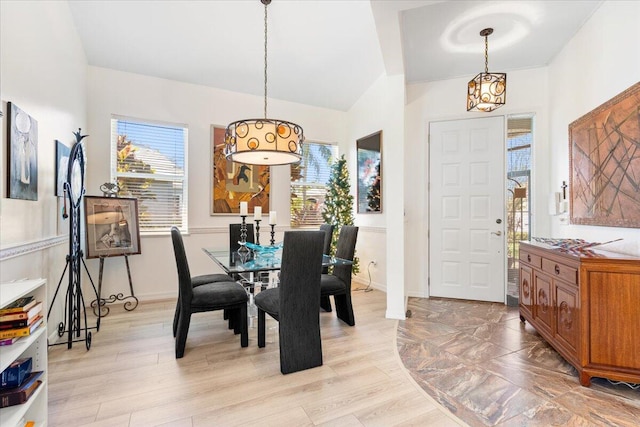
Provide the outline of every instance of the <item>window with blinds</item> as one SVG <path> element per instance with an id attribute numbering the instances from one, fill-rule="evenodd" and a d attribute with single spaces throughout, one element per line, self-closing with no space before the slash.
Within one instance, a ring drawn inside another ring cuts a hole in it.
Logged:
<path id="1" fill-rule="evenodd" d="M 117 181 L 120 188 L 119 196 L 138 198 L 138 206 L 140 231 L 147 234 L 155 232 L 167 233 L 171 226 L 176 224 L 184 233 L 188 230 L 187 217 L 187 184 L 186 157 L 188 137 L 188 128 L 184 125 L 152 122 L 121 117 L 111 117 L 111 181 Z"/>
<path id="2" fill-rule="evenodd" d="M 300 162 L 291 166 L 291 227 L 316 227 L 323 223 L 322 212 L 327 190 L 326 186 L 329 180 L 331 171 L 331 164 L 338 156 L 337 146 L 304 141 L 302 153 L 302 158 Z"/>

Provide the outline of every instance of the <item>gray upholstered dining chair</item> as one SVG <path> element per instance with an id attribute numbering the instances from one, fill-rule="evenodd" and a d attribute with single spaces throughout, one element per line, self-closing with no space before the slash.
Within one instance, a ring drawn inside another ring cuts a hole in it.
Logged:
<path id="1" fill-rule="evenodd" d="M 248 347 L 248 341 L 247 306 L 248 296 L 244 288 L 227 275 L 208 275 L 191 277 L 185 250 L 181 234 L 178 228 L 174 226 L 171 230 L 172 239 L 178 274 L 179 290 L 178 301 L 174 318 L 175 353 L 177 358 L 183 358 L 192 313 L 220 310 L 226 310 L 235 333 L 241 335 L 241 347 Z M 213 280 L 222 279 L 227 280 L 207 281 L 208 276 Z"/>
<path id="2" fill-rule="evenodd" d="M 226 274 L 214 273 L 215 274 L 210 274 L 195 276 L 191 278 L 191 283 L 194 288 L 201 285 L 212 283 L 225 282 L 234 281 L 234 278 Z M 180 298 L 178 298 L 176 309 L 174 317 L 173 328 L 173 336 L 176 336 L 179 318 L 180 308 Z M 229 327 L 233 327 L 233 323 L 230 318 Z M 224 318 L 227 319 L 229 314 L 225 312 Z M 172 227 L 172 239 L 173 237 L 173 228 L 179 231 L 176 227 Z M 182 238 L 180 234 L 180 241 Z"/>
<path id="3" fill-rule="evenodd" d="M 326 311 L 331 311 L 331 307 L 329 297 L 333 295 L 337 317 L 346 323 L 351 326 L 355 326 L 355 321 L 352 304 L 351 291 L 351 287 L 352 265 L 334 265 L 332 274 L 322 274 L 321 279 L 321 306 Z M 358 231 L 358 227 L 345 225 L 341 227 L 336 250 L 336 257 L 353 261 Z"/>
<path id="4" fill-rule="evenodd" d="M 320 224 L 320 230 L 325 232 L 325 236 L 323 248 L 323 255 L 330 255 L 331 245 L 334 229 L 334 224 Z M 328 267 L 323 267 L 323 273 L 328 273 Z"/>
<path id="5" fill-rule="evenodd" d="M 255 296 L 255 303 L 258 308 L 258 347 L 265 347 L 265 331 L 266 313 L 278 321 L 281 373 L 286 374 L 323 365 L 319 318 L 320 286 L 320 279 L 322 268 L 322 256 L 324 231 L 286 231 L 284 237 L 279 287 L 263 290 Z"/>

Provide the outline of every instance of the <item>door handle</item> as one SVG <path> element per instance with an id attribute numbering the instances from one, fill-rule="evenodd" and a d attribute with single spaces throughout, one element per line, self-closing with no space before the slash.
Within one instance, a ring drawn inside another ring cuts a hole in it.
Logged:
<path id="1" fill-rule="evenodd" d="M 491 232 L 491 234 L 493 234 L 497 236 L 501 236 L 502 234 L 502 232 L 501 231 L 497 231 L 495 232 Z"/>

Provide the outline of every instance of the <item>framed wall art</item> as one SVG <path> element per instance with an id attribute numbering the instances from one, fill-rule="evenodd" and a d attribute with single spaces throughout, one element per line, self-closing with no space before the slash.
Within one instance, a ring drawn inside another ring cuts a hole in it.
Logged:
<path id="1" fill-rule="evenodd" d="M 570 157 L 570 187 L 571 191 L 570 220 L 572 224 L 623 227 L 640 227 L 640 137 L 640 81 L 634 85 L 575 121 L 569 125 Z"/>
<path id="2" fill-rule="evenodd" d="M 56 159 L 55 168 L 56 174 L 55 195 L 58 197 L 64 197 L 64 183 L 67 178 L 69 155 L 70 157 L 70 148 L 61 142 L 55 139 L 56 147 Z"/>
<path id="3" fill-rule="evenodd" d="M 7 129 L 8 133 L 8 177 L 7 181 L 9 198 L 29 200 L 37 200 L 38 180 L 38 164 L 37 160 L 38 144 L 38 122 L 28 114 L 12 103 L 7 102 L 9 112 Z"/>
<path id="4" fill-rule="evenodd" d="M 84 196 L 86 233 L 86 258 L 97 258 L 140 254 L 140 236 L 138 220 L 138 208 L 137 199 L 131 198 Z"/>
<path id="5" fill-rule="evenodd" d="M 212 175 L 211 182 L 211 214 L 240 214 L 240 202 L 244 201 L 248 202 L 249 214 L 253 214 L 253 208 L 257 206 L 262 207 L 262 212 L 269 212 L 270 188 L 270 170 L 268 166 L 242 164 L 226 160 L 224 152 L 224 144 L 225 128 L 212 125 L 211 130 Z"/>
<path id="6" fill-rule="evenodd" d="M 382 131 L 380 131 L 357 140 L 357 213 L 382 213 L 382 160 L 381 153 Z"/>

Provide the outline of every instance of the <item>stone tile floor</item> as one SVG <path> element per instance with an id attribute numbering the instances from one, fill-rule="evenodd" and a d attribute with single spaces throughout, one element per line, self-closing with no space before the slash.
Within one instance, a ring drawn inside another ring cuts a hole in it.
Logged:
<path id="1" fill-rule="evenodd" d="M 615 385 L 604 379 L 593 378 L 591 387 L 582 387 L 579 383 L 577 373 L 528 323 L 521 324 L 517 307 L 509 307 L 503 304 L 436 298 L 427 299 L 409 298 L 408 309 L 412 313 L 411 317 L 399 322 L 397 344 L 400 357 L 414 379 L 425 391 L 453 413 L 472 426 L 640 426 L 640 389 L 633 389 L 624 384 Z"/>

